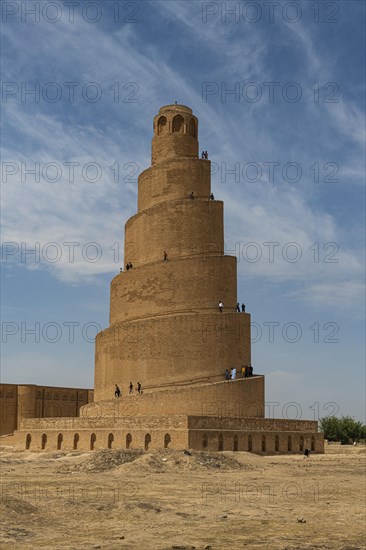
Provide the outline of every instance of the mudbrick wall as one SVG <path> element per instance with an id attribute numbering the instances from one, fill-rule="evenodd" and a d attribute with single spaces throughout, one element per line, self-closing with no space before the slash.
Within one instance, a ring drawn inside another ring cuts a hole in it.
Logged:
<path id="1" fill-rule="evenodd" d="M 93 402 L 93 390 L 73 388 L 27 385 L 0 384 L 0 435 L 9 434 L 19 427 L 23 418 L 38 418 L 78 416 L 81 407 L 89 403 Z"/>

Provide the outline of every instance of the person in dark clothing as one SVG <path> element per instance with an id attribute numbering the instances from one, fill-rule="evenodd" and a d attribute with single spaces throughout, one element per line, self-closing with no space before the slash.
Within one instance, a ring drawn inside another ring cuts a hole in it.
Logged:
<path id="1" fill-rule="evenodd" d="M 241 313 L 240 312 L 240 307 L 239 303 L 237 303 L 236 308 L 237 312 Z"/>
<path id="2" fill-rule="evenodd" d="M 117 384 L 115 386 L 115 397 L 119 398 L 121 394 L 120 388 L 119 388 Z"/>
<path id="3" fill-rule="evenodd" d="M 129 270 L 130 269 L 130 265 L 128 262 L 126 265 L 126 270 Z"/>
<path id="4" fill-rule="evenodd" d="M 203 150 L 201 154 L 201 159 L 205 159 L 205 153 Z"/>
<path id="5" fill-rule="evenodd" d="M 190 199 L 194 199 L 194 192 L 192 191 L 189 196 Z"/>
<path id="6" fill-rule="evenodd" d="M 141 385 L 138 381 L 137 386 L 137 390 L 140 395 L 141 392 Z"/>
<path id="7" fill-rule="evenodd" d="M 225 380 L 229 380 L 230 378 L 230 374 L 227 368 L 225 371 Z"/>
<path id="8" fill-rule="evenodd" d="M 211 191 L 210 198 L 212 200 L 214 200 L 214 195 Z"/>
<path id="9" fill-rule="evenodd" d="M 129 394 L 133 394 L 133 390 L 134 388 L 132 382 L 130 382 L 129 389 Z"/>
<path id="10" fill-rule="evenodd" d="M 253 376 L 253 367 L 250 365 L 248 368 L 249 371 L 248 376 L 251 377 Z"/>
<path id="11" fill-rule="evenodd" d="M 310 450 L 306 448 L 304 452 L 304 456 L 308 458 L 310 455 Z"/>
<path id="12" fill-rule="evenodd" d="M 245 307 L 246 307 L 244 303 L 242 303 L 241 307 L 241 311 L 244 312 L 245 312 Z"/>
<path id="13" fill-rule="evenodd" d="M 166 253 L 164 250 L 164 261 L 167 261 L 168 259 L 167 251 Z"/>

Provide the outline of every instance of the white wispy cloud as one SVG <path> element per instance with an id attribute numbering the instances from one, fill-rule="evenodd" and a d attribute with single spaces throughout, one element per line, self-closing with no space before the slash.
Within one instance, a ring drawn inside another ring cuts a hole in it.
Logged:
<path id="1" fill-rule="evenodd" d="M 34 59 L 38 60 L 37 77 L 40 82 L 73 80 L 76 74 L 79 82 L 99 81 L 105 93 L 113 82 L 137 82 L 139 87 L 138 104 L 113 103 L 112 95 L 103 97 L 100 104 L 80 105 L 80 101 L 63 109 L 49 104 L 31 105 L 9 100 L 5 106 L 10 135 L 19 136 L 19 128 L 24 141 L 20 148 L 15 138 L 3 152 L 3 160 L 32 165 L 36 162 L 79 162 L 81 166 L 94 161 L 103 167 L 103 175 L 100 181 L 93 183 L 83 181 L 79 171 L 74 183 L 68 182 L 66 168 L 60 182 L 35 184 L 29 176 L 25 184 L 13 176 L 3 188 L 4 206 L 4 240 L 27 244 L 55 242 L 98 243 L 103 251 L 103 260 L 94 263 L 77 256 L 71 264 L 66 250 L 59 262 L 24 263 L 30 269 L 46 267 L 59 279 L 68 282 L 81 282 L 105 273 L 115 273 L 119 266 L 110 247 L 116 242 L 123 244 L 123 223 L 136 209 L 136 183 L 114 183 L 111 167 L 117 161 L 122 167 L 128 162 L 137 163 L 139 171 L 149 165 L 150 130 L 151 120 L 163 98 L 177 98 L 193 107 L 201 122 L 201 139 L 215 161 L 220 162 L 224 159 L 228 166 L 249 161 L 295 160 L 305 167 L 312 163 L 312 153 L 288 140 L 284 151 L 282 139 L 286 134 L 280 126 L 275 134 L 267 128 L 276 121 L 284 125 L 287 121 L 278 119 L 275 107 L 270 112 L 265 102 L 238 104 L 202 102 L 202 81 L 224 82 L 227 87 L 236 82 L 276 80 L 276 70 L 267 59 L 272 43 L 260 26 L 245 27 L 245 37 L 238 26 L 223 25 L 217 17 L 208 24 L 203 23 L 199 4 L 193 7 L 186 2 L 154 2 L 158 17 L 170 22 L 185 39 L 197 40 L 198 54 L 201 49 L 216 62 L 204 75 L 193 78 L 188 68 L 174 63 L 174 56 L 160 49 L 158 43 L 143 44 L 138 27 L 127 25 L 111 32 L 77 18 L 73 24 L 43 25 L 25 25 L 24 39 L 32 39 Z M 345 241 L 345 230 L 321 203 L 308 204 L 313 194 L 306 182 L 299 186 L 238 184 L 217 186 L 219 195 L 225 202 L 227 242 L 296 242 L 307 255 L 299 263 L 275 262 L 269 267 L 261 261 L 251 267 L 251 276 L 303 283 L 298 293 L 299 299 L 313 288 L 312 295 L 322 302 L 335 300 L 326 289 L 356 279 L 348 295 L 351 304 L 360 298 L 362 265 L 358 244 L 341 252 L 339 264 L 314 263 L 310 247 L 316 242 L 322 244 L 332 242 L 342 245 Z M 331 68 L 318 52 L 311 33 L 301 24 L 284 26 L 278 37 L 284 47 L 295 44 L 310 73 L 332 80 Z M 334 128 L 344 138 L 362 142 L 363 134 L 359 108 L 350 102 L 329 105 L 321 114 L 325 127 Z M 34 67 L 11 25 L 5 27 L 5 35 L 20 61 L 20 73 L 14 64 L 5 65 L 5 79 L 34 81 Z M 351 165 L 344 169 L 350 178 L 360 176 L 362 169 Z M 316 116 L 312 103 L 306 106 L 309 118 Z M 361 156 L 353 152 L 353 161 L 357 164 Z M 239 275 L 244 275 L 244 263 L 239 265 Z M 326 152 L 319 151 L 319 156 L 326 158 Z"/>

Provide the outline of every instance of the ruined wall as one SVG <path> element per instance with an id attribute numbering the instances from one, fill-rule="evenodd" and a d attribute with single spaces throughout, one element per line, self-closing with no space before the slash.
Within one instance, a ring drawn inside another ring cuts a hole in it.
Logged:
<path id="1" fill-rule="evenodd" d="M 78 416 L 81 407 L 93 401 L 93 390 L 70 388 L 29 385 L 20 385 L 0 384 L 0 423 L 1 435 L 12 433 L 21 423 L 24 418 L 37 418 Z"/>
<path id="2" fill-rule="evenodd" d="M 274 419 L 247 417 L 246 418 L 232 417 L 232 415 L 226 415 L 219 416 L 213 413 L 210 415 L 194 416 L 190 416 L 188 420 L 188 425 L 189 429 L 202 430 L 210 429 L 211 430 L 229 430 L 238 431 L 242 430 L 261 431 L 294 431 L 317 432 L 318 428 L 318 422 L 309 420 L 281 419 Z"/>
<path id="3" fill-rule="evenodd" d="M 237 419 L 211 416 L 206 418 L 177 415 L 171 416 L 147 415 L 149 416 L 114 417 L 108 416 L 53 419 L 23 419 L 22 428 L 11 437 L 9 443 L 20 449 L 25 448 L 35 451 L 64 450 L 97 450 L 111 448 L 141 449 L 145 450 L 166 448 L 179 449 L 188 448 L 205 451 L 244 451 L 262 454 L 288 454 L 303 453 L 306 448 L 317 453 L 325 452 L 323 434 L 317 432 L 317 423 L 312 421 L 284 420 L 276 420 L 255 418 Z"/>
<path id="4" fill-rule="evenodd" d="M 17 385 L 11 384 L 0 384 L 0 435 L 8 434 L 13 432 L 17 427 L 18 420 L 17 417 Z"/>
<path id="5" fill-rule="evenodd" d="M 188 430 L 170 429 L 168 432 L 166 427 L 159 429 L 152 428 L 147 424 L 141 429 L 136 428 L 132 430 L 107 428 L 103 430 L 92 427 L 88 430 L 81 430 L 77 428 L 73 431 L 64 429 L 58 430 L 33 431 L 27 432 L 23 431 L 17 432 L 17 439 L 13 442 L 17 448 L 26 448 L 33 451 L 48 451 L 63 450 L 68 451 L 77 450 L 90 451 L 88 450 L 117 449 L 139 449 L 146 450 L 168 448 L 183 449 L 188 446 Z M 165 442 L 166 435 L 169 435 L 169 439 Z"/>
<path id="6" fill-rule="evenodd" d="M 189 430 L 189 447 L 197 450 L 216 451 L 242 451 L 253 452 L 261 454 L 272 454 L 276 453 L 287 454 L 292 454 L 303 453 L 306 448 L 313 452 L 320 453 L 324 453 L 324 439 L 322 433 L 308 432 L 304 431 L 300 432 L 292 431 L 259 431 L 249 430 L 245 431 L 211 430 Z"/>
<path id="7" fill-rule="evenodd" d="M 116 419 L 97 417 L 84 418 L 42 419 L 24 419 L 22 428 L 9 438 L 9 443 L 20 449 L 26 448 L 33 451 L 64 450 L 97 450 L 111 448 L 117 448 L 141 449 L 145 450 L 167 448 L 185 448 L 188 444 L 187 416 L 176 416 L 171 419 L 150 415 L 133 418 Z"/>

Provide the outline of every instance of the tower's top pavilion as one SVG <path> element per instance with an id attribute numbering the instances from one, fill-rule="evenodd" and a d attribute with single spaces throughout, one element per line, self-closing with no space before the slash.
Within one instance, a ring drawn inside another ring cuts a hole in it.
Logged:
<path id="1" fill-rule="evenodd" d="M 152 142 L 152 164 L 163 162 L 168 159 L 180 157 L 198 157 L 198 119 L 192 114 L 192 109 L 184 105 L 173 104 L 162 107 L 154 118 L 154 125 L 153 123 L 154 134 Z"/>

